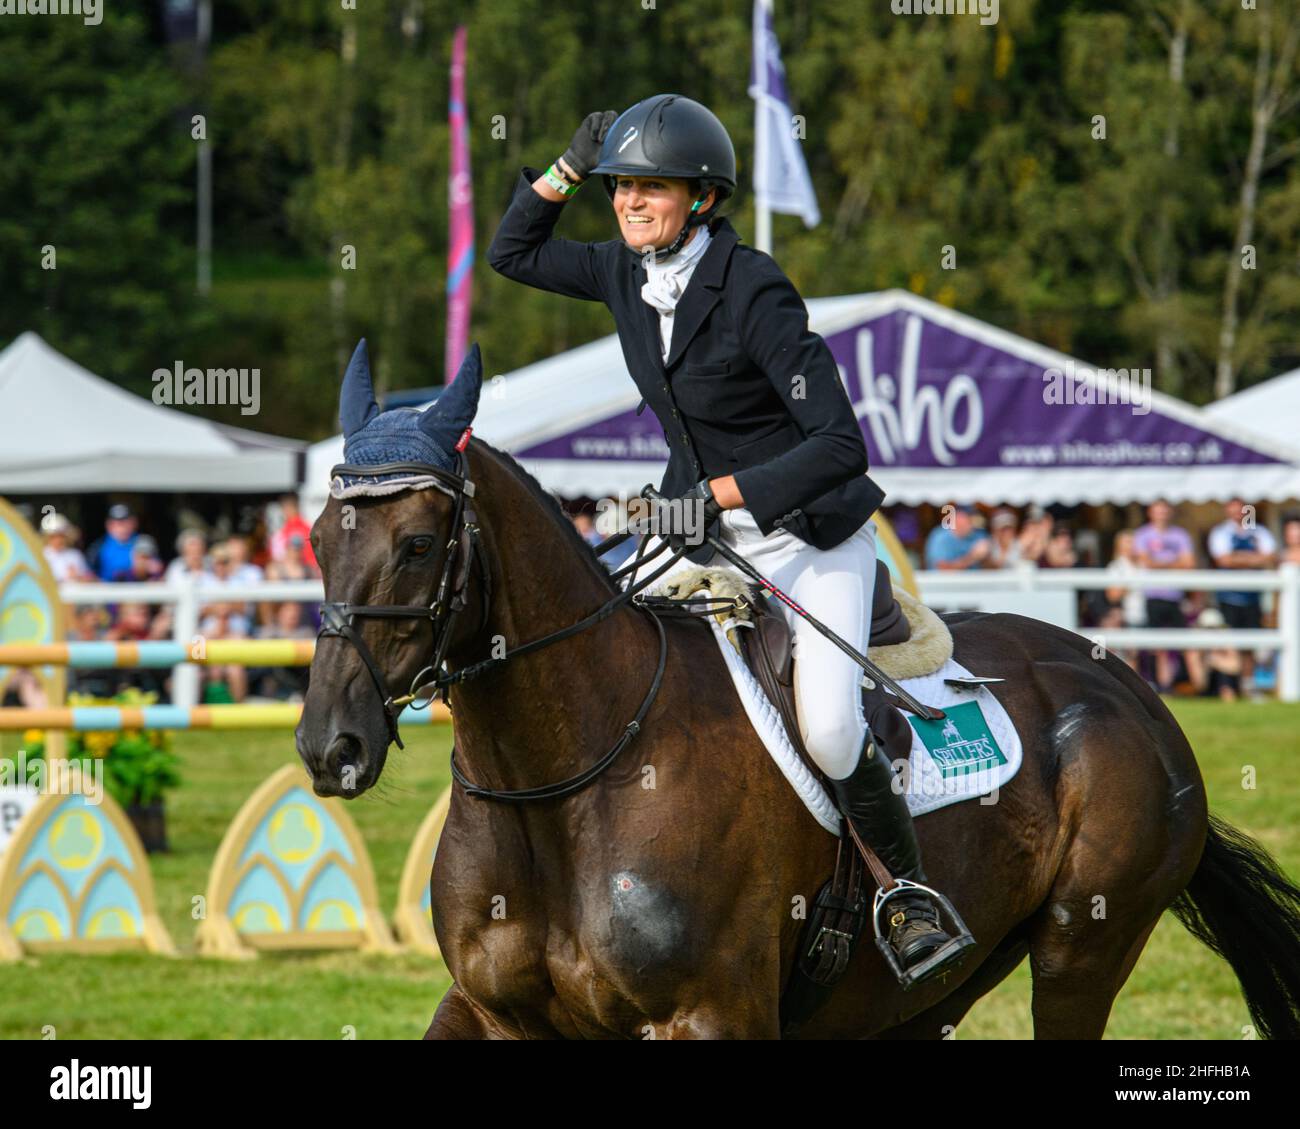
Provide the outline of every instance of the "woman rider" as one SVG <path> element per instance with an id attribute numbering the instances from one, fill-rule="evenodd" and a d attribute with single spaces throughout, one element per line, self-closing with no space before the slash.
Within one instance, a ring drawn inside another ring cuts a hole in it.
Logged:
<path id="1" fill-rule="evenodd" d="M 580 125 L 569 148 L 544 174 L 526 166 L 487 257 L 503 276 L 549 291 L 606 303 L 614 316 L 629 372 L 661 425 L 671 454 L 660 492 L 691 505 L 712 530 L 812 614 L 865 654 L 868 646 L 876 557 L 872 516 L 885 495 L 868 476 L 865 443 L 828 346 L 807 328 L 807 310 L 792 284 L 769 256 L 745 246 L 718 208 L 736 188 L 734 149 L 724 126 L 705 106 L 676 94 L 649 97 L 622 113 L 592 113 Z M 894 778 L 885 756 L 877 754 L 862 712 L 860 667 L 804 620 L 778 602 L 794 632 L 796 709 L 806 749 L 830 781 L 841 810 L 895 876 L 925 882 L 907 800 L 890 786 Z M 966 947 L 943 930 L 930 893 L 909 889 L 890 898 L 889 943 L 914 983 L 953 967 Z M 590 175 L 602 175 L 622 238 L 598 244 L 552 237 L 564 204 Z M 679 563 L 706 563 L 714 552 L 705 542 Z"/>

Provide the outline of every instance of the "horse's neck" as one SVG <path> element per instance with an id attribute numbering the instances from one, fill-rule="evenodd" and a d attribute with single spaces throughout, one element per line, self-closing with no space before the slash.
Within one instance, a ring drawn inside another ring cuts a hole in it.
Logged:
<path id="1" fill-rule="evenodd" d="M 647 691 L 658 660 L 658 635 L 643 613 L 625 607 L 575 635 L 510 660 L 478 678 L 454 686 L 450 692 L 458 762 L 474 783 L 496 789 L 517 789 L 552 783 L 582 771 L 612 746 Z M 516 472 L 493 453 L 471 446 L 471 475 L 476 485 L 474 504 L 482 534 L 484 565 L 491 570 L 491 606 L 485 629 L 448 654 L 450 670 L 511 650 L 580 621 L 617 594 L 602 578 L 601 566 L 587 555 Z M 464 616 L 479 614 L 478 591 L 471 594 Z"/>

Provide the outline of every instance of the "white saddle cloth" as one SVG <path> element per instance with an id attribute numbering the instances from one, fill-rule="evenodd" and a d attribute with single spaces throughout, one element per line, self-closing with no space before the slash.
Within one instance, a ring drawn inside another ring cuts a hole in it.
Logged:
<path id="1" fill-rule="evenodd" d="M 912 748 L 903 783 L 913 817 L 957 802 L 993 793 L 1013 778 L 1020 767 L 1023 754 L 1021 742 L 1006 710 L 986 687 L 956 687 L 946 684 L 944 678 L 972 678 L 972 673 L 950 656 L 941 668 L 928 675 L 900 680 L 900 684 L 921 702 L 944 710 L 949 716 L 942 722 L 925 722 L 905 712 L 912 730 Z M 791 744 L 780 716 L 725 633 L 735 622 L 706 617 L 749 719 L 776 764 L 814 818 L 830 833 L 839 835 L 841 817 L 831 797 Z"/>

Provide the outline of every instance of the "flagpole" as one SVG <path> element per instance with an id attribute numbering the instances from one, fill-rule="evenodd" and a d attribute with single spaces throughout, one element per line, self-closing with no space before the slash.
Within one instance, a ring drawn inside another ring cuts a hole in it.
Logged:
<path id="1" fill-rule="evenodd" d="M 770 255 L 772 248 L 772 239 L 771 212 L 766 194 L 758 192 L 755 199 L 755 245 L 757 249 Z M 765 161 L 767 144 L 766 130 L 768 115 L 765 111 L 765 106 L 761 101 L 756 103 L 755 140 L 755 168 L 761 167 L 760 162 Z"/>
<path id="2" fill-rule="evenodd" d="M 756 189 L 760 169 L 766 169 L 769 141 L 767 130 L 769 115 L 764 97 L 755 98 L 755 146 L 754 177 Z M 772 247 L 771 211 L 766 193 L 755 191 L 755 247 L 770 256 Z M 752 52 L 754 57 L 756 74 L 760 77 L 760 90 L 766 95 L 766 65 L 759 53 L 761 41 L 759 34 L 761 26 L 759 12 L 763 0 L 755 0 L 755 13 L 752 32 L 753 41 Z M 768 0 L 767 8 L 772 8 L 771 0 Z"/>

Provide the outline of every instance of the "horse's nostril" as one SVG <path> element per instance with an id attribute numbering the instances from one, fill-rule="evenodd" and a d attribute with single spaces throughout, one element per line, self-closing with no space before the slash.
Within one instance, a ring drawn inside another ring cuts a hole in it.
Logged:
<path id="1" fill-rule="evenodd" d="M 366 766 L 366 759 L 362 742 L 353 734 L 340 734 L 332 743 L 325 759 L 325 763 L 344 794 L 359 789 Z"/>

